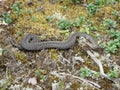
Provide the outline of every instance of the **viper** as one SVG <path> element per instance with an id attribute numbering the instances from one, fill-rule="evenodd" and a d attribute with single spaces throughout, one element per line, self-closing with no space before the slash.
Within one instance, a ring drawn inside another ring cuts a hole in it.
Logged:
<path id="1" fill-rule="evenodd" d="M 90 48 L 95 49 L 100 48 L 96 41 L 95 40 L 92 36 L 85 33 L 77 32 L 72 34 L 68 37 L 69 38 L 64 41 L 42 41 L 42 42 L 38 39 L 37 35 L 33 34 L 28 34 L 24 36 L 19 45 L 17 45 L 12 41 L 14 40 L 11 40 L 11 44 L 21 50 L 35 51 L 36 50 L 49 49 L 53 48 L 58 49 L 68 49 L 72 47 L 76 42 L 77 38 L 83 37 L 86 38 L 90 43 L 91 41 L 92 47 Z"/>

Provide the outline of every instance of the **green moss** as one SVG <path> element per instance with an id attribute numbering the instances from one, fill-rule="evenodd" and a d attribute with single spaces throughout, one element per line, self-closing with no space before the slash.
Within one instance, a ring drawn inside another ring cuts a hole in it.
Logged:
<path id="1" fill-rule="evenodd" d="M 52 49 L 51 48 L 50 53 L 51 59 L 56 60 L 58 59 L 59 55 L 56 50 Z"/>
<path id="2" fill-rule="evenodd" d="M 17 60 L 20 60 L 22 62 L 26 62 L 26 59 L 24 54 L 20 52 L 16 52 L 15 55 Z"/>

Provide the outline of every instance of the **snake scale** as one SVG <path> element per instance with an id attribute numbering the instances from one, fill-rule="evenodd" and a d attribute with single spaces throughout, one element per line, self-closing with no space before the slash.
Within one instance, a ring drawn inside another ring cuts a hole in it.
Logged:
<path id="1" fill-rule="evenodd" d="M 75 43 L 77 38 L 81 37 L 85 37 L 88 41 L 92 43 L 92 47 L 90 48 L 95 49 L 100 48 L 97 43 L 92 36 L 89 35 L 85 33 L 76 32 L 76 33 L 71 34 L 68 38 L 67 40 L 63 41 L 42 41 L 42 42 L 38 39 L 37 35 L 32 34 L 28 34 L 25 36 L 24 36 L 19 45 L 16 45 L 12 40 L 11 43 L 12 45 L 17 47 L 19 49 L 24 50 L 35 51 L 36 50 L 49 49 L 53 48 L 58 49 L 68 49 L 72 47 Z"/>

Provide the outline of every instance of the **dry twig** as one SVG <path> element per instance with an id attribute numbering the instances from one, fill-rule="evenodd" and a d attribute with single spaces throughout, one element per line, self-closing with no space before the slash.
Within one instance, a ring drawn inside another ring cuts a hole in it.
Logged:
<path id="1" fill-rule="evenodd" d="M 96 83 L 85 79 L 77 76 L 71 75 L 73 74 L 65 73 L 58 73 L 54 71 L 52 72 L 51 73 L 51 74 L 56 76 L 60 78 L 61 77 L 65 77 L 63 76 L 68 77 L 70 77 L 78 80 L 89 84 L 93 86 L 98 89 L 102 88 L 101 87 L 100 85 Z"/>
<path id="2" fill-rule="evenodd" d="M 104 72 L 103 66 L 99 59 L 95 57 L 93 53 L 90 52 L 90 50 L 86 50 L 87 53 L 98 66 L 100 71 L 101 76 L 105 78 L 110 79 L 108 77 Z"/>

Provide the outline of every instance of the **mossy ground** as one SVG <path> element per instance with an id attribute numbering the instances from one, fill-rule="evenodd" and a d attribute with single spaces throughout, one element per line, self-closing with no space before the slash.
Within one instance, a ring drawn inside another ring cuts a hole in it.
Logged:
<path id="1" fill-rule="evenodd" d="M 48 0 L 18 0 L 20 3 L 20 7 L 22 11 L 20 15 L 17 15 L 14 11 L 10 9 L 10 6 L 17 2 L 13 0 L 9 0 L 4 3 L 9 7 L 4 7 L 0 9 L 4 12 L 6 12 L 9 10 L 11 11 L 10 16 L 12 18 L 13 22 L 6 27 L 2 27 L 4 28 L 4 30 L 1 34 L 0 41 L 1 39 L 1 47 L 6 49 L 10 52 L 7 52 L 3 53 L 3 56 L 0 56 L 0 71 L 2 72 L 0 78 L 1 80 L 5 78 L 8 80 L 6 84 L 1 87 L 0 85 L 0 88 L 5 90 L 11 86 L 9 85 L 14 85 L 18 84 L 21 88 L 26 87 L 30 87 L 34 89 L 38 90 L 36 86 L 28 84 L 28 79 L 32 77 L 36 77 L 38 86 L 39 86 L 46 90 L 51 90 L 53 81 L 61 83 L 61 88 L 65 89 L 65 84 L 70 83 L 71 81 L 70 89 L 68 90 L 78 90 L 78 88 L 84 88 L 81 90 L 93 90 L 97 90 L 91 86 L 86 86 L 77 81 L 69 79 L 62 80 L 50 74 L 51 71 L 55 71 L 60 72 L 63 70 L 63 72 L 68 72 L 72 74 L 79 70 L 83 67 L 87 67 L 93 70 L 98 71 L 99 71 L 98 67 L 95 64 L 80 46 L 75 46 L 68 50 L 57 50 L 55 49 L 43 50 L 35 52 L 20 51 L 16 49 L 9 44 L 7 40 L 8 37 L 12 37 L 18 44 L 24 35 L 31 33 L 38 35 L 42 40 L 64 40 L 68 37 L 69 33 L 83 30 L 84 28 L 88 26 L 87 21 L 85 22 L 83 26 L 70 28 L 70 32 L 69 32 L 66 34 L 61 34 L 61 30 L 57 27 L 55 19 L 52 23 L 46 20 L 46 17 L 54 15 L 56 13 L 61 13 L 61 15 L 66 17 L 69 20 L 73 20 L 78 17 L 83 16 L 88 20 L 94 22 L 93 26 L 97 28 L 97 30 L 89 30 L 89 34 L 96 38 L 96 40 L 98 40 L 97 35 L 102 36 L 109 35 L 106 28 L 103 25 L 103 20 L 107 18 L 113 19 L 113 20 L 117 21 L 117 25 L 116 29 L 120 31 L 120 18 L 118 21 L 118 16 L 111 15 L 114 10 L 120 11 L 120 2 L 118 1 L 117 0 L 115 5 L 111 4 L 101 6 L 95 15 L 88 16 L 87 9 L 86 7 L 81 4 L 72 4 L 67 1 L 69 0 L 64 0 L 61 2 L 57 2 L 53 3 Z M 112 84 L 109 80 L 105 80 L 101 78 L 98 78 L 98 80 L 92 80 L 98 83 L 102 86 L 102 90 L 111 90 L 111 88 L 113 88 Z M 82 57 L 85 61 L 84 63 L 80 63 L 72 61 L 72 58 L 77 55 Z M 119 49 L 115 55 L 110 56 L 115 58 L 113 60 L 120 59 L 119 54 L 120 56 Z M 112 69 L 103 64 L 104 68 L 106 73 L 110 69 Z M 88 3 L 94 2 L 94 0 L 87 0 L 87 4 Z M 6 78 L 5 73 L 6 71 L 7 73 L 8 78 Z M 109 37 L 106 41 L 102 41 L 106 44 L 107 43 L 105 42 L 109 40 Z M 65 62 L 64 59 L 68 60 L 68 62 Z M 36 73 L 37 70 L 41 70 L 40 71 Z M 93 78 L 87 78 L 90 80 Z M 50 1 L 54 1 L 56 0 L 52 0 Z M 60 56 L 62 55 L 63 57 Z"/>

